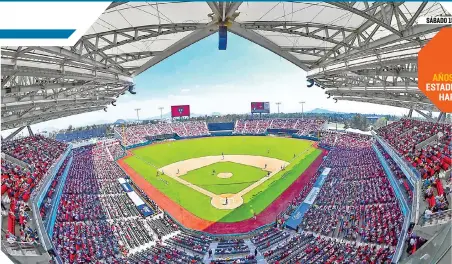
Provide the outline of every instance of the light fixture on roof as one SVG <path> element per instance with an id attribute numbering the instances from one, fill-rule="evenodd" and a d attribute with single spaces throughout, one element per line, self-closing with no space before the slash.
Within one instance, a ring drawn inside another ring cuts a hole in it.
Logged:
<path id="1" fill-rule="evenodd" d="M 136 85 L 133 84 L 129 85 L 128 89 L 129 93 L 130 93 L 134 95 L 136 94 L 135 90 L 135 86 Z"/>
<path id="2" fill-rule="evenodd" d="M 220 25 L 219 28 L 219 38 L 218 49 L 221 50 L 226 50 L 227 48 L 227 26 L 225 25 Z"/>

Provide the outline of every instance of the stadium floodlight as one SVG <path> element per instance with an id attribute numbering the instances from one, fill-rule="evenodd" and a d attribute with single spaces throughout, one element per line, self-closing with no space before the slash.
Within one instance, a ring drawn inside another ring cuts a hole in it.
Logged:
<path id="1" fill-rule="evenodd" d="M 162 119 L 163 116 L 162 112 L 164 108 L 165 107 L 159 107 L 158 109 L 160 110 L 161 114 L 161 118 L 160 118 L 162 121 L 163 117 Z"/>
<path id="2" fill-rule="evenodd" d="M 141 109 L 140 108 L 136 108 L 135 110 L 137 113 L 137 120 L 139 121 L 140 120 L 139 117 L 139 112 Z"/>
<path id="3" fill-rule="evenodd" d="M 300 101 L 299 103 L 301 104 L 302 108 L 302 121 L 304 118 L 304 108 L 303 107 L 306 102 L 304 101 Z"/>
<path id="4" fill-rule="evenodd" d="M 280 114 L 280 108 L 279 108 L 282 103 L 280 102 L 276 102 L 277 107 L 278 111 L 278 114 Z"/>

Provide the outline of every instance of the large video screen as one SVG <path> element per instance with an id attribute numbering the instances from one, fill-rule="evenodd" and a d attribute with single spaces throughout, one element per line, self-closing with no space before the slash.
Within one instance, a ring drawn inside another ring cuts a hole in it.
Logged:
<path id="1" fill-rule="evenodd" d="M 189 117 L 190 115 L 190 106 L 188 105 L 178 105 L 176 106 L 171 106 L 171 113 L 173 118 L 176 117 Z"/>
<path id="2" fill-rule="evenodd" d="M 252 102 L 251 105 L 251 113 L 270 113 L 270 103 L 268 102 Z"/>

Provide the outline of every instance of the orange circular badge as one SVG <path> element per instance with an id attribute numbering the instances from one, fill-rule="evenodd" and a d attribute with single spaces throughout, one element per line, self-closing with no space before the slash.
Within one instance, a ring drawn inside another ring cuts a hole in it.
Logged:
<path id="1" fill-rule="evenodd" d="M 421 49 L 418 55 L 418 84 L 419 88 L 432 102 L 441 112 L 452 112 L 452 32 L 452 28 L 443 28 Z"/>

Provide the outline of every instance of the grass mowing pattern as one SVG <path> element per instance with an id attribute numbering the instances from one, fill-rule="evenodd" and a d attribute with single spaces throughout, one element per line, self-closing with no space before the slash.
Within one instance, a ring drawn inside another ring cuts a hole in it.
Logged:
<path id="1" fill-rule="evenodd" d="M 231 162 L 221 162 L 203 167 L 189 172 L 185 175 L 181 176 L 182 179 L 186 180 L 211 192 L 216 194 L 237 193 L 266 176 L 267 172 L 259 168 Z M 226 173 L 228 172 L 234 175 L 230 178 L 219 178 L 217 175 L 222 172 Z M 215 169 L 215 175 L 211 174 Z"/>
<path id="2" fill-rule="evenodd" d="M 248 219 L 262 211 L 301 175 L 306 168 L 320 155 L 321 151 L 311 146 L 311 142 L 297 139 L 270 137 L 235 136 L 233 137 L 216 137 L 177 141 L 169 143 L 159 144 L 133 150 L 134 156 L 127 158 L 125 162 L 154 186 L 171 199 L 198 217 L 211 221 L 224 222 L 236 222 Z M 291 163 L 285 170 L 275 175 L 270 179 L 244 196 L 244 204 L 235 210 L 222 210 L 211 207 L 210 198 L 176 181 L 165 175 L 156 177 L 156 169 L 175 162 L 187 159 L 221 154 L 222 152 L 226 155 L 231 154 L 240 154 L 266 156 L 287 161 Z M 293 154 L 299 155 L 293 160 Z"/>

